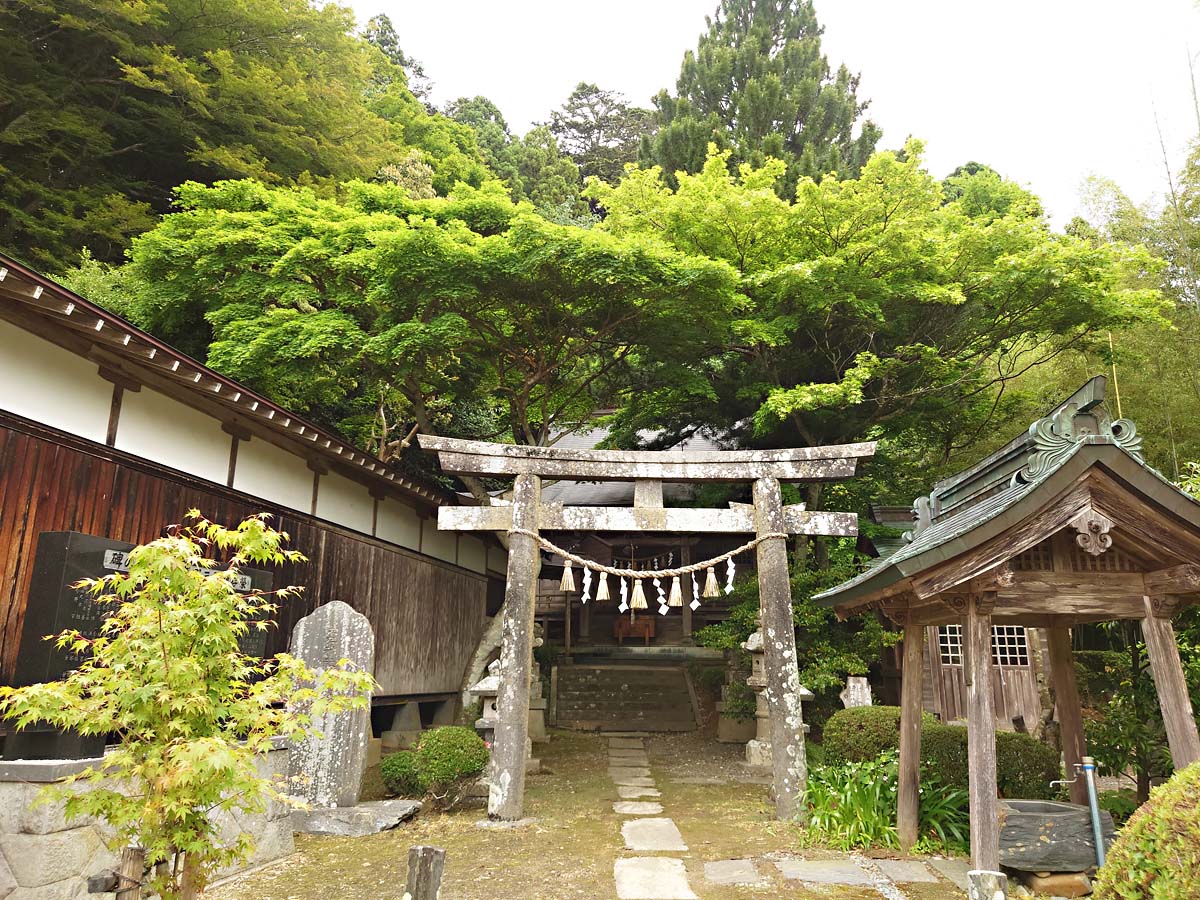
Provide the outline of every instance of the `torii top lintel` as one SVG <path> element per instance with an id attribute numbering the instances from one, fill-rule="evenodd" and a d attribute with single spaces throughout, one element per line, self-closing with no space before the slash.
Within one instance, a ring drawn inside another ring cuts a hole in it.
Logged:
<path id="1" fill-rule="evenodd" d="M 781 482 L 813 482 L 842 480 L 854 476 L 857 459 L 874 455 L 876 444 L 871 442 L 793 449 L 709 451 L 640 451 L 572 449 L 499 444 L 424 435 L 418 437 L 422 449 L 437 452 L 442 469 L 447 472 L 483 476 L 496 476 L 530 474 L 552 479 L 600 481 L 655 480 L 673 482 L 742 482 L 771 477 Z"/>

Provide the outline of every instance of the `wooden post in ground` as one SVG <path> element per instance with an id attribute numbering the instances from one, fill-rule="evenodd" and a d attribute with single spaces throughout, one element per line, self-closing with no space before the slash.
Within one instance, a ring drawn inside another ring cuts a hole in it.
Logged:
<path id="1" fill-rule="evenodd" d="M 1200 740 L 1184 676 L 1175 635 L 1170 617 L 1176 606 L 1168 599 L 1146 596 L 1144 600 L 1145 612 L 1142 627 L 1154 682 L 1158 696 L 1174 766 L 1177 771 L 1200 759 Z"/>
<path id="2" fill-rule="evenodd" d="M 142 880 L 144 876 L 145 864 L 145 850 L 141 848 L 126 847 L 122 849 L 119 866 L 117 872 L 117 889 L 114 896 L 118 900 L 142 900 Z"/>
<path id="3" fill-rule="evenodd" d="M 781 820 L 803 819 L 807 773 L 801 704 L 790 587 L 786 536 L 763 539 L 757 546 L 757 563 L 767 686 L 764 691 L 770 712 L 773 780 L 777 818 Z M 753 488 L 756 532 L 760 536 L 786 533 L 779 483 L 775 478 L 766 477 L 755 480 Z"/>
<path id="4" fill-rule="evenodd" d="M 445 850 L 428 846 L 413 846 L 409 851 L 405 900 L 438 900 L 445 861 Z"/>
<path id="5" fill-rule="evenodd" d="M 917 842 L 918 836 L 923 662 L 924 626 L 916 624 L 905 624 L 904 633 L 901 698 L 901 720 L 900 724 L 897 829 L 901 849 L 907 851 Z"/>
<path id="6" fill-rule="evenodd" d="M 974 870 L 999 871 L 999 836 L 995 726 L 991 671 L 992 667 L 992 611 L 995 599 L 994 590 L 968 596 L 964 628 L 964 641 L 968 712 L 968 750 L 971 865 Z"/>
<path id="7" fill-rule="evenodd" d="M 1086 783 L 1076 766 L 1081 763 L 1086 751 L 1083 732 L 1081 710 L 1069 628 L 1065 626 L 1055 626 L 1046 629 L 1047 646 L 1064 758 L 1066 779 L 1070 781 L 1070 801 L 1085 806 L 1088 802 Z"/>
<path id="8" fill-rule="evenodd" d="M 494 739 L 488 807 L 489 817 L 505 820 L 516 820 L 522 818 L 528 735 L 529 690 L 534 624 L 534 611 L 539 548 L 537 542 L 527 534 L 510 533 L 501 651 L 500 686 L 497 701 L 497 720 Z M 522 474 L 515 477 L 512 507 L 512 528 L 537 531 L 540 499 L 540 479 L 537 475 Z"/>

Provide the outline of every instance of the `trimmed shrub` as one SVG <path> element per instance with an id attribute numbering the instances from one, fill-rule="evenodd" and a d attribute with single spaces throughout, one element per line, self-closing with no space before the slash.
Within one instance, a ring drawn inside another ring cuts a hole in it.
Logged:
<path id="1" fill-rule="evenodd" d="M 423 734 L 414 753 L 416 773 L 422 790 L 429 792 L 444 792 L 461 780 L 479 774 L 487 764 L 489 757 L 487 746 L 474 730 L 459 726 L 446 726 L 428 731 Z"/>
<path id="2" fill-rule="evenodd" d="M 1179 771 L 1166 783 L 1152 790 L 1148 801 L 1132 815 L 1109 850 L 1105 866 L 1097 873 L 1093 897 L 1097 900 L 1171 900 L 1200 897 L 1200 762 Z"/>
<path id="3" fill-rule="evenodd" d="M 868 706 L 843 709 L 836 712 L 825 722 L 822 742 L 828 760 L 832 763 L 873 761 L 886 751 L 898 749 L 898 740 L 901 711 L 899 707 L 887 706 Z M 937 720 L 928 713 L 922 713 L 923 734 L 928 727 L 937 725 Z"/>
<path id="4" fill-rule="evenodd" d="M 824 742 L 826 756 L 830 763 L 868 761 L 887 751 L 898 750 L 900 708 L 879 706 L 845 709 L 832 716 L 826 724 Z M 997 732 L 997 784 L 1002 795 L 1010 798 L 1050 799 L 1054 794 L 1048 783 L 1060 776 L 1058 753 L 1028 735 L 1012 732 Z M 929 713 L 922 713 L 921 757 L 924 767 L 946 785 L 965 789 L 968 784 L 967 732 L 965 727 L 939 724 Z"/>
<path id="5" fill-rule="evenodd" d="M 416 767 L 415 753 L 409 749 L 387 755 L 380 764 L 381 777 L 387 790 L 392 794 L 404 797 L 416 797 L 422 795 L 422 790 Z"/>

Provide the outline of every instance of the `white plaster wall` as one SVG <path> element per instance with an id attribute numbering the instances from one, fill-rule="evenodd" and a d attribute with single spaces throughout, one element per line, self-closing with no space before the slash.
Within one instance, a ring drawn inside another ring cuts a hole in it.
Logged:
<path id="1" fill-rule="evenodd" d="M 422 538 L 421 551 L 425 554 L 452 563 L 457 563 L 456 537 L 458 533 L 453 531 L 438 531 L 436 517 L 432 516 L 422 520 Z"/>
<path id="2" fill-rule="evenodd" d="M 320 477 L 318 488 L 316 515 L 320 517 L 368 535 L 371 534 L 374 502 L 366 487 L 340 475 L 328 472 Z"/>
<path id="3" fill-rule="evenodd" d="M 486 573 L 487 565 L 487 548 L 479 538 L 463 533 L 459 538 L 458 553 L 458 564 L 463 567 L 475 572 L 482 574 Z"/>
<path id="4" fill-rule="evenodd" d="M 313 472 L 308 468 L 304 460 L 258 438 L 239 442 L 233 488 L 307 514 L 311 511 Z"/>
<path id="5" fill-rule="evenodd" d="M 8 411 L 102 444 L 106 439 L 113 389 L 112 384 L 99 377 L 97 365 L 0 319 L 0 407 Z"/>
<path id="6" fill-rule="evenodd" d="M 379 502 L 379 507 L 376 528 L 376 537 L 413 550 L 418 550 L 421 534 L 421 522 L 416 512 L 410 507 L 394 499 L 384 499 Z"/>
<path id="7" fill-rule="evenodd" d="M 220 484 L 226 484 L 232 437 L 221 430 L 219 421 L 144 386 L 139 392 L 124 391 L 115 442 L 117 448 L 195 476 Z"/>

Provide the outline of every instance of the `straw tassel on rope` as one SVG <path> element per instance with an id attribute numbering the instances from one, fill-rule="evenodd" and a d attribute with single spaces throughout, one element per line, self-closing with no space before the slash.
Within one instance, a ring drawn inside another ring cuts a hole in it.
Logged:
<path id="1" fill-rule="evenodd" d="M 714 568 L 710 566 L 707 570 L 706 578 L 703 593 L 703 597 L 708 598 L 715 598 L 720 596 L 720 592 Z"/>
<path id="2" fill-rule="evenodd" d="M 675 608 L 682 607 L 682 588 L 680 578 L 676 575 L 672 580 L 667 605 Z"/>
<path id="3" fill-rule="evenodd" d="M 641 579 L 635 579 L 630 604 L 631 609 L 647 609 L 648 607 Z"/>
<path id="4" fill-rule="evenodd" d="M 564 565 L 560 589 L 562 592 L 573 593 L 576 589 L 572 566 L 572 560 L 566 559 Z"/>
<path id="5" fill-rule="evenodd" d="M 610 593 L 608 583 L 608 576 L 606 572 L 601 572 L 600 579 L 596 594 L 596 599 L 597 603 L 608 601 L 610 598 Z"/>

